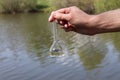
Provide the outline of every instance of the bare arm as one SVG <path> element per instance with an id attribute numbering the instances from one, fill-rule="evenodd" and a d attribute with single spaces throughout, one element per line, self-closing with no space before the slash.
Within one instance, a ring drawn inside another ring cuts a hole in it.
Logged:
<path id="1" fill-rule="evenodd" d="M 103 33 L 112 32 L 116 32 L 120 31 L 120 9 L 115 9 L 117 10 L 113 10 L 102 13 L 97 15 L 93 15 L 93 18 L 92 16 L 88 23 L 88 26 L 93 27 L 95 30 L 96 28 L 96 33 Z"/>
<path id="2" fill-rule="evenodd" d="M 62 25 L 61 29 L 62 28 L 65 29 L 67 31 L 73 31 L 81 34 L 92 35 L 101 33 L 116 32 L 120 31 L 120 9 L 114 10 L 113 10 L 99 14 L 95 15 L 90 15 L 88 14 L 76 7 L 67 7 L 69 8 L 65 8 L 52 12 L 49 18 L 49 21 L 52 22 L 56 20 L 58 24 Z"/>

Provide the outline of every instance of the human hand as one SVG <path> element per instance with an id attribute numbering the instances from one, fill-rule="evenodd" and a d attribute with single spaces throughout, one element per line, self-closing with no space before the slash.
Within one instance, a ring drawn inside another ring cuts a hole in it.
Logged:
<path id="1" fill-rule="evenodd" d="M 92 35 L 102 33 L 115 32 L 119 32 L 120 30 L 120 9 L 113 10 L 105 12 L 100 14 L 94 15 L 90 15 L 88 14 L 76 7 L 67 7 L 69 8 L 65 8 L 55 11 L 52 12 L 49 18 L 49 22 L 57 21 L 58 24 L 62 25 L 61 29 L 62 28 L 66 31 L 73 31 L 79 33 L 88 35 Z"/>
<path id="2" fill-rule="evenodd" d="M 91 19 L 92 15 L 89 15 L 84 12 L 78 8 L 74 6 L 75 7 L 70 7 L 57 10 L 58 11 L 53 11 L 51 14 L 49 18 L 49 22 L 57 21 L 58 24 L 62 25 L 61 29 L 62 28 L 66 31 L 72 31 L 83 34 L 91 35 L 95 34 L 95 30 L 92 29 L 89 25 L 89 20 Z"/>

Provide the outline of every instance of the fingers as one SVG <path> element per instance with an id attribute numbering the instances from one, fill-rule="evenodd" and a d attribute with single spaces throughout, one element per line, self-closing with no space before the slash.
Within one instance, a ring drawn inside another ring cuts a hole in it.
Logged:
<path id="1" fill-rule="evenodd" d="M 59 27 L 63 29 L 67 32 L 72 31 L 76 32 L 76 31 L 75 27 L 71 26 L 69 26 L 65 27 L 67 26 L 61 26 Z"/>
<path id="2" fill-rule="evenodd" d="M 49 22 L 53 22 L 55 20 L 54 15 L 55 11 L 53 11 L 50 16 L 48 20 Z"/>
<path id="3" fill-rule="evenodd" d="M 69 22 L 71 18 L 70 13 L 69 15 L 70 11 L 70 8 L 62 8 L 64 9 L 60 9 L 56 11 L 53 11 L 50 16 L 48 20 L 50 22 L 51 22 L 55 21 L 59 24 L 63 26 L 61 28 L 65 30 L 66 32 L 71 31 L 75 30 L 73 29 L 75 28 L 71 27 L 71 24 Z"/>
<path id="4" fill-rule="evenodd" d="M 59 24 L 63 26 L 67 25 L 68 23 L 68 21 L 64 20 L 56 20 L 57 24 Z"/>
<path id="5" fill-rule="evenodd" d="M 64 29 L 66 32 L 73 31 L 75 32 L 75 29 L 73 28 L 65 28 L 64 26 Z"/>
<path id="6" fill-rule="evenodd" d="M 56 11 L 53 11 L 50 16 L 48 20 L 49 22 L 53 22 L 55 20 L 67 20 L 67 22 L 70 18 L 70 15 L 68 14 L 70 11 L 70 9 L 68 8 L 62 8 L 64 9 L 60 9 Z"/>
<path id="7" fill-rule="evenodd" d="M 64 8 L 57 10 L 57 11 L 61 13 L 68 14 L 70 12 L 70 8 Z"/>
<path id="8" fill-rule="evenodd" d="M 67 14 L 60 13 L 58 12 L 52 12 L 50 17 L 49 18 L 49 22 L 53 22 L 55 20 L 66 20 L 66 21 L 70 20 L 70 16 Z"/>

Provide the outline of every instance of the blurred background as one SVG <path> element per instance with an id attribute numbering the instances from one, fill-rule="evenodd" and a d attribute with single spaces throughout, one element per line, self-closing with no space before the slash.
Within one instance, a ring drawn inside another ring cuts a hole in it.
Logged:
<path id="1" fill-rule="evenodd" d="M 92 36 L 83 35 L 74 33 L 75 32 L 69 32 L 67 33 L 62 30 L 58 28 L 58 33 L 59 39 L 62 43 L 62 46 L 64 46 L 63 53 L 59 55 L 60 54 L 50 54 L 49 50 L 51 45 L 53 41 L 53 36 L 52 31 L 53 25 L 47 21 L 51 11 L 70 6 L 77 6 L 89 14 L 98 14 L 102 12 L 115 9 L 120 8 L 120 0 L 0 0 L 0 80 L 119 80 L 120 78 L 120 32 L 100 34 Z"/>
<path id="2" fill-rule="evenodd" d="M 66 7 L 72 6 L 76 6 L 87 12 L 92 14 L 93 13 L 99 13 L 104 11 L 109 10 L 115 9 L 120 7 L 119 3 L 120 1 L 120 0 L 108 0 L 110 1 L 106 0 L 56 0 L 58 1 L 54 0 L 0 0 L 0 12 L 3 13 L 11 13 L 26 12 L 35 12 L 42 11 L 46 12 L 61 8 Z"/>

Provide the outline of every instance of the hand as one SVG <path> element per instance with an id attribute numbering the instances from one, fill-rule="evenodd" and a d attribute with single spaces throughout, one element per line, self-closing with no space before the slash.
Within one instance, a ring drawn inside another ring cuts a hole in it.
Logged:
<path id="1" fill-rule="evenodd" d="M 91 19 L 92 15 L 89 15 L 84 12 L 78 8 L 74 6 L 75 7 L 71 7 L 65 8 L 55 11 L 52 12 L 49 18 L 49 22 L 57 21 L 58 24 L 62 25 L 61 29 L 62 28 L 66 31 L 72 31 L 83 34 L 92 35 L 96 33 L 95 30 L 90 27 L 89 26 L 89 20 Z"/>
<path id="2" fill-rule="evenodd" d="M 84 12 L 78 8 L 76 7 L 67 7 L 69 8 L 65 8 L 55 11 L 52 12 L 49 18 L 49 22 L 57 21 L 58 24 L 62 25 L 61 29 L 62 28 L 66 30 L 64 31 L 73 31 L 79 33 L 88 35 L 92 35 L 100 33 L 116 32 L 119 32 L 120 30 L 120 9 L 113 10 L 109 11 L 96 15 L 90 15 Z"/>

